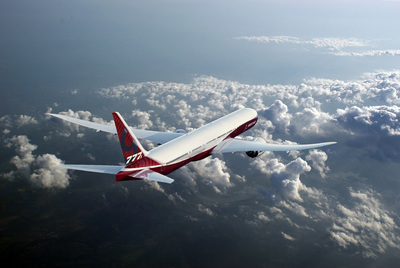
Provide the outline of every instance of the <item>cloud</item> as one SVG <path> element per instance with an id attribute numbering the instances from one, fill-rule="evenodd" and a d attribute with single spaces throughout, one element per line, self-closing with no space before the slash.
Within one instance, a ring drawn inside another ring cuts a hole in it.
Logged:
<path id="1" fill-rule="evenodd" d="M 216 118 L 232 111 L 240 107 L 251 107 L 260 111 L 264 110 L 275 116 L 276 124 L 280 119 L 283 128 L 288 124 L 288 118 L 282 118 L 283 114 L 290 118 L 292 109 L 297 110 L 298 116 L 303 118 L 308 117 L 314 119 L 318 117 L 322 120 L 330 117 L 326 109 L 334 103 L 340 108 L 344 108 L 349 105 L 365 105 L 365 103 L 378 103 L 382 105 L 391 104 L 400 104 L 399 92 L 400 88 L 400 70 L 395 70 L 390 72 L 378 72 L 365 75 L 362 79 L 350 81 L 314 78 L 306 80 L 300 85 L 250 85 L 204 76 L 195 78 L 190 84 L 178 83 L 148 82 L 144 83 L 123 85 L 99 91 L 100 95 L 109 98 L 116 98 L 121 100 L 136 98 L 136 93 L 148 100 L 154 101 L 159 106 L 152 106 L 155 114 L 163 114 L 163 122 L 173 123 L 180 128 L 198 127 Z M 164 106 L 171 107 L 173 112 L 169 114 L 165 113 Z M 298 108 L 308 108 L 308 110 L 298 111 Z"/>
<path id="2" fill-rule="evenodd" d="M 306 80 L 300 85 L 298 89 L 294 94 L 308 99 L 305 103 L 309 106 L 311 101 L 317 101 L 321 104 L 327 103 L 346 104 L 354 104 L 361 103 L 367 100 L 367 99 L 375 97 L 374 93 L 376 89 L 367 81 L 347 81 L 327 79 L 316 78 L 312 78 Z M 315 104 L 313 107 L 318 108 Z"/>
<path id="3" fill-rule="evenodd" d="M 209 76 L 196 77 L 189 83 L 144 82 L 122 85 L 98 91 L 98 97 L 110 98 L 110 108 L 115 99 L 116 107 L 124 107 L 121 113 L 132 115 L 132 120 L 137 127 L 172 131 L 179 128 L 191 129 L 199 127 L 240 107 L 250 107 L 259 111 L 259 121 L 255 128 L 244 134 L 284 143 L 331 141 L 340 141 L 337 146 L 319 150 L 293 152 L 289 154 L 268 152 L 254 159 L 249 159 L 242 154 L 220 158 L 209 158 L 186 165 L 172 175 L 176 182 L 171 186 L 145 181 L 139 188 L 156 192 L 174 209 L 178 207 L 189 214 L 194 211 L 194 216 L 188 216 L 189 220 L 200 221 L 206 219 L 214 223 L 223 218 L 238 224 L 248 223 L 257 228 L 267 227 L 289 243 L 303 242 L 307 245 L 332 247 L 351 254 L 361 254 L 365 257 L 375 257 L 398 247 L 397 211 L 392 212 L 385 208 L 388 199 L 384 194 L 381 201 L 378 193 L 367 189 L 378 180 L 372 175 L 364 180 L 356 173 L 365 171 L 354 168 L 351 161 L 355 161 L 357 167 L 371 164 L 378 155 L 383 160 L 398 161 L 399 111 L 400 70 L 371 72 L 356 80 L 323 79 L 313 78 L 305 80 L 300 84 L 253 85 L 219 79 Z M 16 153 L 13 165 L 27 170 L 25 178 L 38 187 L 67 187 L 60 182 L 49 184 L 54 176 L 63 178 L 63 174 L 55 175 L 57 158 L 46 155 L 34 155 L 35 145 L 28 142 L 24 153 Z M 94 116 L 91 112 L 67 110 L 66 114 L 82 119 L 110 123 Z M 222 200 L 227 208 L 222 215 L 209 205 L 211 195 L 218 203 Z M 351 45 L 327 44 L 319 40 L 325 49 L 346 47 Z M 389 176 L 390 171 L 385 171 L 385 176 L 379 177 L 379 183 L 396 179 Z M 349 166 L 339 166 L 331 162 L 339 158 L 349 162 Z M 352 180 L 340 178 L 347 172 L 352 172 Z M 22 175 L 15 172 L 2 175 L 8 178 Z M 352 159 L 352 153 L 362 155 L 363 159 Z M 17 123 L 10 123 L 8 129 L 15 130 Z M 139 104 L 133 109 L 128 107 L 133 103 Z M 3 117 L 0 121 L 6 124 L 9 120 Z M 393 193 L 393 200 L 398 200 L 397 194 Z M 11 148 L 17 142 L 9 142 Z M 322 240 L 319 234 L 326 234 Z"/>
<path id="4" fill-rule="evenodd" d="M 399 56 L 400 54 L 400 49 L 388 49 L 386 50 L 371 50 L 360 52 L 346 52 L 342 51 L 338 52 L 331 52 L 330 54 L 338 56 L 354 56 L 358 57 L 373 56 Z"/>
<path id="5" fill-rule="evenodd" d="M 193 162 L 189 164 L 189 168 L 195 172 L 197 177 L 203 179 L 207 184 L 211 186 L 213 190 L 217 193 L 224 193 L 226 189 L 232 187 L 233 183 L 230 181 L 231 176 L 227 167 L 226 166 L 225 162 L 217 158 L 206 158 L 201 161 Z"/>
<path id="6" fill-rule="evenodd" d="M 265 213 L 261 211 L 261 213 L 260 211 L 257 215 L 257 219 L 261 221 L 262 222 L 271 222 L 271 219 L 266 215 L 265 214 Z"/>
<path id="7" fill-rule="evenodd" d="M 242 40 L 261 43 L 275 43 L 277 44 L 282 43 L 303 44 L 307 45 L 311 45 L 317 48 L 324 47 L 330 50 L 340 50 L 344 48 L 351 47 L 361 47 L 370 46 L 368 41 L 356 38 L 314 38 L 310 40 L 302 40 L 297 37 L 289 36 L 242 36 L 235 39 Z"/>
<path id="8" fill-rule="evenodd" d="M 24 126 L 32 124 L 36 125 L 39 123 L 38 122 L 34 117 L 26 115 L 6 115 L 0 118 L 0 125 L 5 128 L 19 127 L 19 128 Z"/>
<path id="9" fill-rule="evenodd" d="M 9 148 L 14 147 L 17 154 L 11 159 L 11 163 L 14 164 L 20 174 L 22 174 L 29 177 L 31 169 L 31 165 L 35 160 L 35 156 L 31 153 L 38 148 L 37 146 L 29 143 L 29 139 L 24 134 L 19 136 L 14 136 L 6 140 L 6 147 Z"/>
<path id="10" fill-rule="evenodd" d="M 250 85 L 232 81 L 223 80 L 208 76 L 195 77 L 191 83 L 150 82 L 129 84 L 101 90 L 97 93 L 104 97 L 130 101 L 138 96 L 151 101 L 151 110 L 143 110 L 137 109 L 133 112 L 141 124 L 153 124 L 153 129 L 172 130 L 179 128 L 189 129 L 199 127 L 239 107 L 259 107 L 259 124 L 247 134 L 256 137 L 261 137 L 270 142 L 275 137 L 279 137 L 279 142 L 290 143 L 294 140 L 299 142 L 338 141 L 343 145 L 355 148 L 368 144 L 363 153 L 373 158 L 397 160 L 399 149 L 397 145 L 398 119 L 397 105 L 400 105 L 400 69 L 392 71 L 382 71 L 366 74 L 359 79 L 350 81 L 314 78 L 306 80 L 300 85 Z M 204 171 L 207 165 L 217 164 L 207 159 L 193 164 L 199 167 L 192 166 L 182 170 L 188 178 L 186 186 L 196 191 L 197 187 L 197 172 L 215 186 L 214 190 L 222 193 L 231 188 L 232 177 L 225 164 L 215 168 L 221 175 L 222 182 L 214 182 Z M 280 160 L 281 154 L 266 154 L 252 161 L 260 172 L 272 176 L 270 170 L 280 173 L 278 166 L 285 167 L 285 161 Z M 330 169 L 326 166 L 328 153 L 304 152 L 307 156 L 302 157 L 325 179 Z M 287 185 L 293 187 L 292 191 L 282 188 L 274 188 L 275 193 L 284 198 L 301 199 L 299 190 L 303 189 L 304 194 L 309 194 L 316 189 L 306 187 L 295 179 Z M 301 154 L 297 152 L 293 152 L 289 155 L 296 160 Z M 357 45 L 357 40 L 341 41 L 344 43 Z M 379 106 L 367 106 L 371 104 L 379 104 Z M 301 174 L 292 176 L 300 178 Z"/>
<path id="11" fill-rule="evenodd" d="M 328 157 L 326 153 L 320 150 L 310 150 L 306 157 L 307 162 L 308 161 L 311 161 L 311 166 L 315 169 L 320 173 L 321 177 L 326 178 L 326 172 L 328 172 L 330 170 L 328 166 L 325 165 L 326 160 L 327 162 Z"/>
<path id="12" fill-rule="evenodd" d="M 281 232 L 282 236 L 286 239 L 290 241 L 294 241 L 296 239 L 291 236 L 283 232 Z"/>
<path id="13" fill-rule="evenodd" d="M 304 200 L 292 200 L 294 201 L 288 200 L 284 200 L 285 201 L 281 201 L 279 204 L 280 207 L 285 208 L 293 213 L 294 213 L 300 216 L 307 218 L 311 216 L 306 212 L 306 210 L 303 206 L 296 202 L 296 201 L 300 201 L 302 202 Z"/>
<path id="14" fill-rule="evenodd" d="M 335 117 L 339 125 L 343 130 L 352 139 L 348 139 L 348 145 L 356 147 L 368 145 L 368 148 L 374 148 L 370 155 L 382 160 L 391 159 L 399 159 L 400 155 L 400 125 L 399 121 L 400 117 L 400 108 L 397 106 L 376 106 L 362 107 L 352 106 L 354 107 L 343 109 L 339 109 Z"/>
<path id="15" fill-rule="evenodd" d="M 197 207 L 199 211 L 209 216 L 213 216 L 215 215 L 214 212 L 210 209 L 205 207 L 201 204 L 198 204 Z"/>
<path id="16" fill-rule="evenodd" d="M 201 197 L 218 194 L 218 202 L 223 199 L 227 208 L 223 217 L 238 223 L 248 222 L 261 227 L 266 225 L 280 230 L 275 233 L 290 241 L 301 241 L 304 234 L 318 246 L 334 246 L 350 253 L 361 252 L 366 257 L 375 257 L 398 246 L 397 212 L 390 212 L 385 207 L 386 197 L 366 188 L 378 180 L 371 175 L 360 184 L 361 179 L 350 163 L 355 180 L 340 179 L 341 175 L 349 171 L 346 166 L 335 166 L 329 162 L 340 157 L 346 161 L 366 161 L 362 166 L 372 164 L 367 156 L 398 162 L 399 110 L 400 70 L 387 72 L 381 71 L 368 74 L 357 80 L 309 79 L 298 85 L 252 85 L 205 76 L 195 78 L 189 83 L 150 82 L 129 84 L 100 90 L 97 95 L 104 98 L 114 98 L 120 107 L 122 103 L 140 103 L 136 109 L 127 108 L 123 113 L 131 115 L 139 127 L 154 129 L 171 130 L 178 128 L 192 129 L 201 126 L 240 107 L 250 107 L 259 110 L 259 124 L 245 135 L 286 143 L 338 140 L 338 153 L 333 146 L 326 149 L 296 152 L 289 154 L 268 152 L 254 159 L 249 159 L 243 154 L 221 158 L 207 158 L 181 168 L 176 174 L 175 183 L 170 186 L 145 181 L 139 188 L 159 192 L 161 197 L 170 200 L 167 205 L 194 208 L 196 215 L 188 219 L 199 221 L 203 218 L 218 220 L 222 215 L 215 212 L 213 208 L 201 202 Z M 1 175 L 7 179 L 23 177 L 38 187 L 49 188 L 66 188 L 70 179 L 66 173 L 57 174 L 63 170 L 55 168 L 61 161 L 53 155 L 34 155 L 36 145 L 30 143 L 26 136 L 21 135 L 6 139 L 6 147 L 15 148 L 16 154 L 11 161 L 16 170 Z M 87 120 L 110 123 L 94 116 L 91 112 L 67 110 L 65 114 Z M 0 123 L 12 131 L 17 128 L 16 116 L 0 117 Z M 328 234 L 330 244 L 323 244 L 317 233 Z M 363 154 L 363 160 L 351 158 L 354 151 Z M 378 183 L 385 183 L 384 175 Z M 289 228 L 294 229 L 281 229 L 282 225 Z M 21 121 L 29 121 L 28 116 Z M 250 162 L 250 167 L 242 167 Z M 180 206 L 183 202 L 189 206 Z M 328 165 L 333 169 L 330 173 Z M 235 166 L 239 161 L 241 166 Z"/>
<path id="17" fill-rule="evenodd" d="M 151 189 L 161 193 L 167 197 L 172 203 L 176 204 L 178 202 L 176 201 L 186 202 L 186 200 L 179 194 L 177 192 L 169 193 L 157 182 L 153 181 L 145 180 L 143 181 L 144 185 L 141 186 L 142 191 L 143 190 L 147 190 Z"/>
<path id="18" fill-rule="evenodd" d="M 313 39 L 309 41 L 305 41 L 306 44 L 310 44 L 318 48 L 319 47 L 326 47 L 330 49 L 331 50 L 340 50 L 344 48 L 351 47 L 362 47 L 369 46 L 370 42 L 369 41 L 356 38 L 313 38 Z"/>
<path id="19" fill-rule="evenodd" d="M 177 171 L 183 179 L 182 181 L 185 186 L 193 192 L 197 192 L 198 189 L 197 184 L 196 177 L 197 179 L 196 173 L 191 171 L 188 166 L 184 166 L 177 170 Z"/>
<path id="20" fill-rule="evenodd" d="M 298 158 L 285 165 L 279 161 L 279 159 L 275 157 L 273 153 L 267 153 L 256 159 L 251 163 L 251 166 L 254 167 L 263 173 L 270 176 L 270 182 L 273 189 L 281 198 L 295 200 L 300 202 L 304 201 L 303 200 L 300 195 L 300 191 L 307 189 L 300 180 L 300 175 L 311 170 L 311 167 L 307 163 L 307 162 L 300 158 Z"/>
<path id="21" fill-rule="evenodd" d="M 91 116 L 91 112 L 87 111 L 79 111 L 75 112 L 70 109 L 69 108 L 67 112 L 60 112 L 60 114 L 66 115 L 72 117 L 84 120 L 89 120 Z"/>
<path id="22" fill-rule="evenodd" d="M 373 56 L 396 56 L 400 55 L 400 49 L 370 50 L 353 52 L 343 51 L 343 49 L 350 48 L 367 47 L 371 47 L 371 41 L 354 38 L 314 38 L 310 40 L 302 40 L 297 37 L 289 36 L 241 36 L 234 39 L 267 44 L 270 43 L 283 44 L 285 43 L 301 45 L 310 45 L 316 48 L 325 48 L 329 50 L 328 54 L 339 56 L 352 56 L 356 57 Z"/>
<path id="23" fill-rule="evenodd" d="M 134 110 L 132 112 L 132 117 L 138 121 L 140 125 L 136 126 L 140 129 L 148 129 L 152 127 L 153 125 L 153 123 L 151 119 L 150 121 L 151 116 L 150 113 L 144 111 Z"/>
<path id="24" fill-rule="evenodd" d="M 368 135 L 369 137 L 369 133 L 365 131 L 367 130 L 373 132 L 373 135 L 380 133 L 386 136 L 400 136 L 400 127 L 399 123 L 400 115 L 400 108 L 397 106 L 372 106 L 362 107 L 352 106 L 354 107 L 343 109 L 339 109 L 337 115 L 335 116 L 340 125 L 347 129 L 354 135 L 361 136 L 361 134 Z"/>
<path id="25" fill-rule="evenodd" d="M 56 167 L 64 163 L 53 154 L 46 154 L 37 156 L 33 165 L 34 169 L 30 176 L 30 180 L 33 184 L 42 188 L 60 188 L 62 189 L 68 187 L 70 178 L 68 174 L 67 175 L 67 170 Z"/>
<path id="26" fill-rule="evenodd" d="M 334 129 L 332 126 L 335 122 L 333 117 L 329 113 L 323 112 L 316 108 L 312 107 L 310 108 L 304 108 L 301 112 L 297 112 L 293 118 L 290 127 L 290 132 L 296 135 L 309 136 L 307 135 L 321 136 L 325 136 Z"/>
<path id="27" fill-rule="evenodd" d="M 279 44 L 280 43 L 293 43 L 297 44 L 302 42 L 299 38 L 290 36 L 240 36 L 242 37 L 237 37 L 234 39 L 263 43 L 275 43 Z"/>
<path id="28" fill-rule="evenodd" d="M 270 178 L 271 184 L 276 190 L 279 194 L 285 198 L 293 199 L 298 201 L 302 201 L 299 191 L 303 186 L 300 180 L 300 176 L 302 173 L 310 171 L 311 169 L 305 161 L 299 158 L 290 163 L 281 171 L 272 173 Z"/>
<path id="29" fill-rule="evenodd" d="M 38 121 L 34 118 L 30 116 L 26 115 L 20 115 L 16 121 L 17 126 L 20 127 L 25 126 L 23 125 L 34 124 L 38 124 Z"/>
<path id="30" fill-rule="evenodd" d="M 336 242 L 340 246 L 344 248 L 355 247 L 362 248 L 361 252 L 364 257 L 369 257 L 376 258 L 378 254 L 384 253 L 389 248 L 400 248 L 399 244 L 400 240 L 397 234 L 399 229 L 395 222 L 391 213 L 384 209 L 375 192 L 371 190 L 363 191 L 356 191 L 350 188 L 350 197 L 352 202 L 347 207 L 338 203 L 336 210 L 337 214 L 332 225 L 329 230 L 332 240 Z"/>
<path id="31" fill-rule="evenodd" d="M 6 140 L 6 147 L 10 148 L 14 146 L 17 155 L 11 158 L 10 162 L 16 167 L 16 170 L 2 175 L 6 178 L 12 180 L 20 176 L 29 180 L 34 185 L 41 188 L 58 188 L 62 189 L 68 187 L 70 179 L 66 169 L 56 168 L 59 165 L 64 163 L 54 155 L 50 154 L 39 155 L 39 156 L 33 154 L 33 151 L 37 149 L 36 145 L 29 143 L 28 137 L 24 135 L 20 135 L 18 136 L 14 136 Z"/>
<path id="32" fill-rule="evenodd" d="M 0 124 L 5 128 L 10 128 L 12 126 L 12 122 L 11 117 L 10 115 L 5 115 L 1 117 L 0 118 Z"/>
<path id="33" fill-rule="evenodd" d="M 261 115 L 271 122 L 275 128 L 275 131 L 280 132 L 287 132 L 287 130 L 290 124 L 291 117 L 292 117 L 288 112 L 288 107 L 282 101 L 278 100 L 276 100 L 272 105 L 263 110 L 264 111 L 259 112 L 259 115 Z"/>

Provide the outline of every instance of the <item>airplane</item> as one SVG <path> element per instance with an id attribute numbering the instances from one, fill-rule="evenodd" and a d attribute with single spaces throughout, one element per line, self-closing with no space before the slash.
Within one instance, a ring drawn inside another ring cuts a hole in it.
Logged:
<path id="1" fill-rule="evenodd" d="M 298 145 L 268 144 L 263 138 L 256 138 L 252 140 L 248 140 L 237 138 L 238 135 L 255 126 L 258 119 L 258 113 L 252 108 L 242 108 L 190 132 L 183 131 L 167 132 L 134 129 L 129 126 L 118 112 L 112 113 L 115 126 L 102 124 L 75 118 L 64 115 L 48 113 L 48 115 L 99 131 L 117 134 L 125 161 L 125 166 L 113 165 L 80 165 L 68 164 L 59 166 L 60 168 L 116 175 L 116 181 L 139 180 L 146 180 L 167 183 L 172 183 L 174 180 L 166 175 L 190 162 L 200 160 L 212 155 L 223 153 L 245 152 L 248 156 L 253 158 L 265 151 L 286 151 L 312 149 L 334 144 L 337 142 L 328 142 Z M 138 139 L 145 139 L 160 145 L 148 151 L 144 149 Z"/>

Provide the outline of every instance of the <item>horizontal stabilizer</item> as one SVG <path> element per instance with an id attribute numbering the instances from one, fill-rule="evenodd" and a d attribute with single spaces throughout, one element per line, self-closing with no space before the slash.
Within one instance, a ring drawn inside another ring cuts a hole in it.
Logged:
<path id="1" fill-rule="evenodd" d="M 171 184 L 170 183 L 174 182 L 174 180 L 168 177 L 157 172 L 153 171 L 149 169 L 144 169 L 146 170 L 141 170 L 134 173 L 124 176 L 124 173 L 127 172 L 123 170 L 118 174 L 117 175 L 117 179 L 118 181 L 123 180 L 130 180 L 137 179 L 153 181 L 165 183 Z"/>
<path id="2" fill-rule="evenodd" d="M 337 142 L 329 142 L 310 144 L 305 144 L 301 145 L 295 144 L 271 144 L 254 141 L 243 140 L 239 139 L 235 139 L 231 138 L 233 139 L 228 139 L 219 144 L 213 151 L 213 154 L 218 153 L 240 152 L 253 151 L 282 151 L 303 150 L 317 148 L 334 144 Z"/>
<path id="3" fill-rule="evenodd" d="M 102 165 L 101 165 L 60 165 L 57 167 L 62 168 L 76 170 L 91 172 L 101 173 L 106 174 L 112 174 L 114 175 L 118 173 L 123 167 L 123 166 Z"/>
<path id="4" fill-rule="evenodd" d="M 121 176 L 125 171 L 123 166 L 101 165 L 60 165 L 57 167 L 67 169 L 83 171 L 107 174 L 117 175 Z M 132 179 L 136 179 L 147 180 L 166 183 L 171 184 L 174 180 L 166 176 L 154 171 L 147 169 L 144 170 L 141 170 L 131 174 L 127 175 L 125 179 L 118 179 L 121 180 L 131 180 L 128 177 Z"/>

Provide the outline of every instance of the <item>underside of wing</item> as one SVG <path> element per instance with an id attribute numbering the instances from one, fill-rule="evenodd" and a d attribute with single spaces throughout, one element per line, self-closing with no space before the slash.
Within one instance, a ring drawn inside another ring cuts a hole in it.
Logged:
<path id="1" fill-rule="evenodd" d="M 184 133 L 164 132 L 147 130 L 143 130 L 135 129 L 131 128 L 131 129 L 135 136 L 139 139 L 143 139 L 148 140 L 154 143 L 163 144 L 180 136 Z M 101 131 L 109 133 L 116 134 L 116 130 L 115 126 L 111 125 L 107 125 L 79 119 L 71 117 L 64 115 L 48 113 L 48 115 L 76 124 L 93 129 L 97 131 Z"/>
<path id="2" fill-rule="evenodd" d="M 59 168 L 62 168 L 76 170 L 91 172 L 106 174 L 112 174 L 114 175 L 118 173 L 123 167 L 123 166 L 103 165 L 60 165 Z"/>
<path id="3" fill-rule="evenodd" d="M 335 142 L 329 142 L 310 144 L 305 144 L 301 145 L 295 144 L 272 144 L 254 141 L 243 140 L 239 139 L 235 139 L 231 138 L 233 139 L 228 139 L 222 142 L 213 150 L 213 154 L 218 153 L 240 152 L 255 151 L 284 151 L 301 150 L 317 148 L 330 145 L 337 143 Z"/>

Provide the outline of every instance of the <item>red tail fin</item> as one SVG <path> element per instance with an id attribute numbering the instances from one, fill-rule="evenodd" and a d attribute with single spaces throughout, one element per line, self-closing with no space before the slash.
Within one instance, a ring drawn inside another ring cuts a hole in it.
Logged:
<path id="1" fill-rule="evenodd" d="M 147 153 L 147 152 L 142 146 L 132 132 L 130 128 L 126 123 L 122 117 L 118 112 L 114 112 L 113 115 L 114 120 L 117 131 L 121 146 L 122 152 L 124 156 L 127 165 L 134 163 L 143 158 Z"/>

